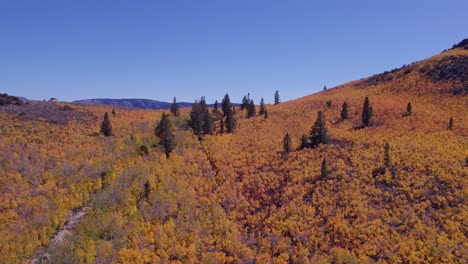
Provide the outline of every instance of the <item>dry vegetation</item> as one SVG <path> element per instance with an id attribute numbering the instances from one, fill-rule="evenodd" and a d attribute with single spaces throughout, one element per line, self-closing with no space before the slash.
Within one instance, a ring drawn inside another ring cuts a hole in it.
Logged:
<path id="1" fill-rule="evenodd" d="M 268 105 L 269 118 L 255 117 L 247 119 L 244 112 L 237 110 L 238 126 L 234 134 L 205 136 L 200 143 L 187 126 L 188 109 L 183 109 L 181 117 L 177 117 L 176 148 L 167 159 L 152 131 L 162 112 L 140 110 L 116 109 L 116 116 L 111 116 L 114 137 L 97 135 L 103 112 L 111 112 L 111 108 L 73 105 L 71 110 L 53 110 L 61 116 L 72 112 L 76 118 L 66 118 L 67 122 L 53 122 L 46 118 L 23 118 L 16 113 L 0 109 L 0 165 L 0 259 L 5 263 L 24 262 L 36 255 L 48 256 L 39 261 L 47 263 L 360 263 L 464 263 L 468 262 L 467 220 L 468 128 L 468 96 L 450 92 L 465 86 L 466 79 L 433 79 L 418 68 L 430 68 L 449 57 L 468 56 L 468 50 L 454 49 L 417 64 L 406 75 L 404 69 L 389 73 L 383 80 L 372 77 L 279 105 Z M 319 110 L 324 111 L 331 141 L 326 145 L 283 153 L 283 137 L 289 132 L 294 147 L 298 147 L 301 135 L 309 132 Z M 63 226 L 69 212 L 85 206 L 89 209 L 75 229 L 59 243 L 50 242 L 55 233 Z M 360 130 L 362 105 L 368 95 L 374 111 L 373 126 Z M 340 120 L 341 105 L 346 101 L 349 106 L 350 120 Z M 391 167 L 385 167 L 384 146 L 388 142 L 390 146 Z M 321 177 L 321 163 L 325 157 L 328 165 L 328 177 Z M 412 102 L 413 114 L 407 115 L 406 104 Z M 454 119 L 454 128 L 448 129 L 450 116 Z M 57 104 L 48 104 L 43 107 L 63 107 Z M 75 116 L 86 116 L 86 121 Z M 331 99 L 331 108 L 325 105 Z"/>

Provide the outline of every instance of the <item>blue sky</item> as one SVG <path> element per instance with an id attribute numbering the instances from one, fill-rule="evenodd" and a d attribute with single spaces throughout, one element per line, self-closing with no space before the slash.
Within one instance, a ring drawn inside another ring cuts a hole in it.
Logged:
<path id="1" fill-rule="evenodd" d="M 52 97 L 67 101 L 89 98 L 144 98 L 171 101 L 174 95 L 180 101 L 192 101 L 204 95 L 209 102 L 222 99 L 224 93 L 229 93 L 233 101 L 239 102 L 244 94 L 250 93 L 252 98 L 258 103 L 261 97 L 272 103 L 274 92 L 279 90 L 282 101 L 298 98 L 321 90 L 324 85 L 331 87 L 420 60 L 437 53 L 468 37 L 467 16 L 468 0 L 381 1 L 219 0 L 169 0 L 165 1 L 95 0 L 68 0 L 46 1 L 0 0 L 0 92 L 41 100 Z"/>

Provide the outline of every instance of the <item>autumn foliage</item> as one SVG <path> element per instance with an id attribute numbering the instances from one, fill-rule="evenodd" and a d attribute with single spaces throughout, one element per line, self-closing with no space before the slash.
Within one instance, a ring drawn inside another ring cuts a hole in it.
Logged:
<path id="1" fill-rule="evenodd" d="M 454 49 L 410 66 L 411 71 L 405 74 L 406 69 L 350 83 L 296 100 L 268 106 L 268 118 L 256 115 L 247 118 L 247 109 L 233 111 L 229 96 L 223 98 L 222 113 L 214 113 L 230 133 L 205 133 L 202 141 L 187 124 L 191 109 L 181 109 L 171 117 L 159 111 L 119 109 L 112 119 L 112 138 L 99 134 L 103 113 L 113 111 L 110 107 L 72 105 L 67 115 L 88 117 L 55 124 L 43 118 L 27 119 L 18 114 L 22 106 L 6 109 L 0 107 L 0 238 L 0 263 L 22 263 L 42 255 L 46 263 L 387 263 L 464 263 L 468 254 L 467 230 L 468 144 L 468 97 L 451 92 L 465 85 L 457 78 L 434 80 L 419 68 L 438 69 L 438 62 L 449 56 L 468 56 L 468 50 Z M 86 206 L 86 214 L 78 225 L 59 242 L 50 242 L 73 211 Z M 361 130 L 366 96 L 372 107 L 372 125 Z M 326 133 L 326 142 L 317 142 L 308 136 L 311 131 Z M 163 132 L 170 132 L 170 156 L 167 151 Z M 342 113 L 346 102 L 346 119 Z M 53 104 L 45 101 L 43 108 Z M 447 129 L 452 116 L 452 128 Z M 328 108 L 325 102 L 334 102 Z M 413 109 L 408 111 L 408 101 Z"/>

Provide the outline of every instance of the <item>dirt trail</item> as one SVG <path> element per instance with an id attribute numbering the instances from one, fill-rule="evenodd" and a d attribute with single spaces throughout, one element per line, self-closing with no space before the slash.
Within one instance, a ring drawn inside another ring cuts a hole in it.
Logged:
<path id="1" fill-rule="evenodd" d="M 86 211 L 90 208 L 85 206 L 76 211 L 72 211 L 70 212 L 70 216 L 67 218 L 68 220 L 65 224 L 57 233 L 51 240 L 51 244 L 61 243 L 65 237 L 66 235 L 71 234 L 73 230 L 79 223 L 86 214 Z M 39 254 L 36 258 L 32 259 L 30 263 L 33 264 L 48 263 L 49 257 L 50 257 L 46 252 Z"/>

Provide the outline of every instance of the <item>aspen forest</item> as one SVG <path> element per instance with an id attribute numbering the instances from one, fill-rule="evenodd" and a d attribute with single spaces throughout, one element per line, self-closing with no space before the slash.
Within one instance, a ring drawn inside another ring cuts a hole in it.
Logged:
<path id="1" fill-rule="evenodd" d="M 409 65 L 289 101 L 280 99 L 286 88 L 271 94 L 272 105 L 255 96 L 255 91 L 245 97 L 245 104 L 234 105 L 243 98 L 219 98 L 214 107 L 207 106 L 201 94 L 193 107 L 177 107 L 176 97 L 171 110 L 145 110 L 74 103 L 29 101 L 20 102 L 2 95 L 0 113 L 0 263 L 310 263 L 468 263 L 468 48 L 461 46 Z M 80 216 L 71 226 L 70 219 L 79 212 Z"/>

